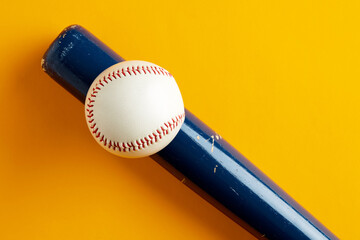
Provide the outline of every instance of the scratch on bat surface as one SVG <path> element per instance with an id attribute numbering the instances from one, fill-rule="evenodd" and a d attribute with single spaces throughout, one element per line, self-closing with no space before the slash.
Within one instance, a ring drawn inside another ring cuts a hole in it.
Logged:
<path id="1" fill-rule="evenodd" d="M 186 180 L 186 178 L 183 178 L 181 181 L 183 184 Z"/>
<path id="2" fill-rule="evenodd" d="M 236 190 L 231 187 L 230 188 L 238 197 L 239 195 Z"/>
<path id="3" fill-rule="evenodd" d="M 211 136 L 212 140 L 212 143 L 211 152 L 213 152 L 215 139 L 214 136 L 214 135 Z"/>
<path id="4" fill-rule="evenodd" d="M 223 138 L 218 134 L 214 134 L 216 135 L 211 135 L 210 138 L 209 138 L 205 141 L 209 141 L 210 139 L 211 143 L 211 152 L 213 152 L 214 148 L 215 139 L 218 140 Z"/>
<path id="5" fill-rule="evenodd" d="M 216 168 L 217 170 L 218 165 L 215 165 L 214 170 L 214 175 L 216 172 Z"/>

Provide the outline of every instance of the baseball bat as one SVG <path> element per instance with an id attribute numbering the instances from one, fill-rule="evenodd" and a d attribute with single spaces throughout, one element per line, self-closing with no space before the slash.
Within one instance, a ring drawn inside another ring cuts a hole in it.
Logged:
<path id="1" fill-rule="evenodd" d="M 219 135 L 207 126 L 189 111 L 185 109 L 185 121 L 176 137 L 169 145 L 156 154 L 150 157 L 195 191 L 258 238 L 277 239 L 293 239 L 297 240 L 310 239 L 339 239 L 295 201 Z M 84 104 L 87 92 L 91 84 L 102 71 L 115 64 L 125 60 L 89 32 L 79 25 L 72 25 L 64 30 L 54 41 L 47 50 L 42 60 L 42 67 L 45 72 Z"/>

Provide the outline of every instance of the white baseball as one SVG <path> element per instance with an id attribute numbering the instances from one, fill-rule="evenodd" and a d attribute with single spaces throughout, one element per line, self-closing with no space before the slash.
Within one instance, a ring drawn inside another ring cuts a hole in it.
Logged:
<path id="1" fill-rule="evenodd" d="M 125 61 L 112 66 L 101 73 L 92 84 L 86 96 L 85 108 L 85 112 L 87 124 L 91 133 L 97 142 L 104 148 L 110 152 L 123 157 L 127 157 L 131 158 L 151 155 L 161 150 L 171 142 L 178 132 L 185 118 L 184 105 L 180 91 L 173 76 L 166 70 L 152 63 L 141 61 Z"/>

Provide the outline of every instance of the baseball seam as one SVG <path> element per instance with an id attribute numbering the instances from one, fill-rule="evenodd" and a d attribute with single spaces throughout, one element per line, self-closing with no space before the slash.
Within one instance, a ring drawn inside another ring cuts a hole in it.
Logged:
<path id="1" fill-rule="evenodd" d="M 97 95 L 105 85 L 115 80 L 123 78 L 131 75 L 146 74 L 162 75 L 164 76 L 173 77 L 170 73 L 164 69 L 160 67 L 154 66 L 134 66 L 118 69 L 108 74 L 103 76 L 95 85 L 88 96 L 88 103 L 86 104 L 87 118 L 91 132 L 95 138 L 99 139 L 99 142 L 110 149 L 112 148 L 114 151 L 127 152 L 137 151 L 145 148 L 157 142 L 165 136 L 167 135 L 184 121 L 185 113 L 179 114 L 173 117 L 168 121 L 164 122 L 158 129 L 156 129 L 151 133 L 142 138 L 138 139 L 128 142 L 120 142 L 108 139 L 98 128 L 94 118 L 94 105 Z"/>

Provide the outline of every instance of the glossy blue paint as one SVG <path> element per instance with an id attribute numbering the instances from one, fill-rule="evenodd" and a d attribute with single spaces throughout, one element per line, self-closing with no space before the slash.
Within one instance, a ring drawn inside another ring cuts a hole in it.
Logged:
<path id="1" fill-rule="evenodd" d="M 184 181 L 190 181 L 218 203 L 225 207 L 232 217 L 239 218 L 245 222 L 257 231 L 256 237 L 272 239 L 338 239 L 334 235 L 305 210 L 228 143 L 186 109 L 186 119 L 180 131 L 173 141 L 164 149 L 152 157 L 167 169 L 171 168 L 180 174 Z M 43 69 L 62 86 L 83 102 L 88 89 L 95 77 L 108 67 L 124 60 L 82 27 L 74 25 L 64 30 L 52 44 L 44 56 Z"/>

